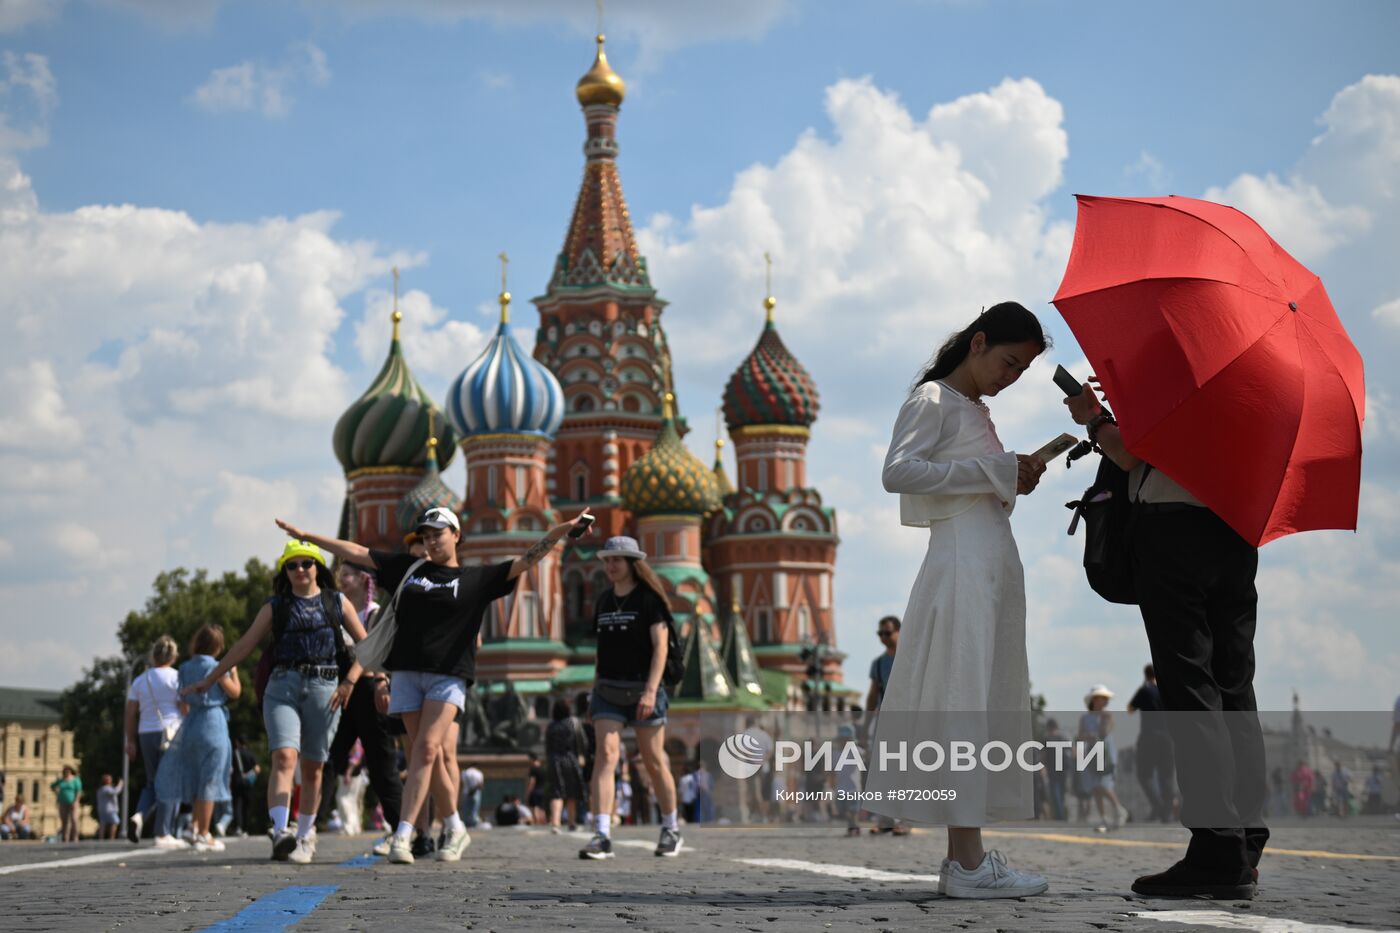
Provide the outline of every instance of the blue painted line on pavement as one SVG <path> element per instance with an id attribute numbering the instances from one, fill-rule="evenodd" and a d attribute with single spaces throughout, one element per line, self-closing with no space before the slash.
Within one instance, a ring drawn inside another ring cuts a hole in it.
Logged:
<path id="1" fill-rule="evenodd" d="M 259 898 L 233 917 L 205 928 L 204 933 L 248 933 L 253 930 L 262 933 L 280 933 L 296 923 L 313 911 L 331 894 L 338 890 L 338 885 L 289 887 Z"/>
<path id="2" fill-rule="evenodd" d="M 356 868 L 363 867 L 367 867 L 384 861 L 384 857 L 370 853 L 366 853 L 361 855 L 340 863 L 338 867 Z"/>

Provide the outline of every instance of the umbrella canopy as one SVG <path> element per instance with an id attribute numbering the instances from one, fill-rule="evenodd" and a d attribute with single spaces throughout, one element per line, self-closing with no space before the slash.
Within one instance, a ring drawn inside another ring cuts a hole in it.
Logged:
<path id="1" fill-rule="evenodd" d="M 1182 485 L 1256 546 L 1286 534 L 1313 529 L 1356 527 L 1365 390 L 1362 359 L 1346 333 L 1319 278 L 1295 260 L 1246 214 L 1224 205 L 1180 197 L 1128 199 L 1080 196 L 1074 243 L 1065 276 L 1053 300 L 1093 366 L 1117 418 L 1126 448 Z"/>

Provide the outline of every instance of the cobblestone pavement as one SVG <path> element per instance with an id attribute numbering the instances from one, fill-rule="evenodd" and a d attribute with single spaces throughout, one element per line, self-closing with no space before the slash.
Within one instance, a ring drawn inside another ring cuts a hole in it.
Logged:
<path id="1" fill-rule="evenodd" d="M 1252 902 L 1145 900 L 1129 894 L 1134 876 L 1165 867 L 1181 853 L 1187 833 L 1178 827 L 1137 827 L 1102 836 L 1070 823 L 998 827 L 986 843 L 1007 852 L 1012 864 L 1044 873 L 1052 880 L 1048 894 L 1022 900 L 978 902 L 943 899 L 935 890 L 945 836 L 940 830 L 920 830 L 907 837 L 845 837 L 840 826 L 685 828 L 686 851 L 673 860 L 653 857 L 654 831 L 624 827 L 615 834 L 617 858 L 603 862 L 580 861 L 575 853 L 586 837 L 526 828 L 477 832 L 461 862 L 395 866 L 364 856 L 371 838 L 322 837 L 316 865 L 270 863 L 266 839 L 231 840 L 225 854 L 161 853 L 120 843 L 64 845 L 0 844 L 0 930 L 202 930 L 252 909 L 222 930 L 318 930 L 481 931 L 753 930 L 768 933 L 910 929 L 1076 931 L 1243 929 L 1281 933 L 1400 928 L 1400 821 L 1375 819 L 1279 826 L 1261 868 L 1260 896 Z"/>

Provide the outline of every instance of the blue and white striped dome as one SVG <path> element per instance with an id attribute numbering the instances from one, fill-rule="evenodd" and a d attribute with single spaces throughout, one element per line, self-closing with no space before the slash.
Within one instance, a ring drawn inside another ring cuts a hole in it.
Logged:
<path id="1" fill-rule="evenodd" d="M 483 353 L 458 376 L 449 390 L 446 406 L 447 417 L 461 436 L 500 433 L 516 433 L 552 437 L 561 424 L 565 411 L 562 388 L 551 371 L 525 353 L 510 335 L 507 322 L 503 319 L 495 336 Z"/>

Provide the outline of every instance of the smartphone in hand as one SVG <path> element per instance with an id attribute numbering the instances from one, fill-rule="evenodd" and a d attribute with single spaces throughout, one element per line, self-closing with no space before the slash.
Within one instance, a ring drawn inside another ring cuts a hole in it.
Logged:
<path id="1" fill-rule="evenodd" d="M 595 521 L 595 517 L 591 515 L 583 515 L 577 521 L 573 528 L 571 528 L 567 534 L 568 538 L 575 539 L 580 538 L 587 533 L 591 525 Z"/>
<path id="2" fill-rule="evenodd" d="M 1053 378 L 1056 385 L 1061 388 L 1065 395 L 1071 397 L 1080 395 L 1083 391 L 1081 383 L 1061 365 L 1057 365 Z"/>
<path id="3" fill-rule="evenodd" d="M 1033 454 L 1047 465 L 1050 461 L 1071 449 L 1078 443 L 1078 439 L 1072 435 L 1067 433 L 1063 433 L 1046 444 Z"/>

